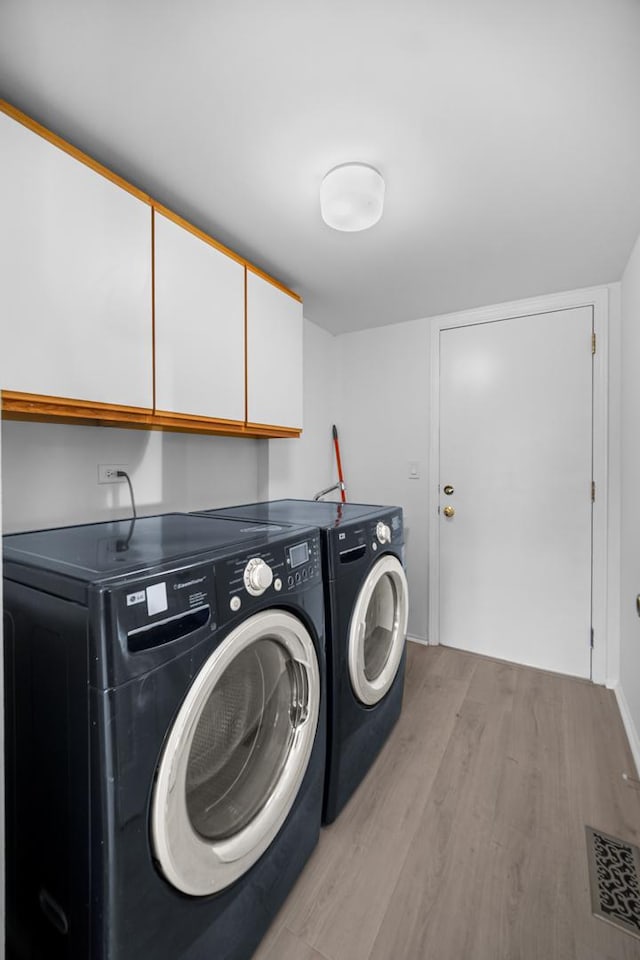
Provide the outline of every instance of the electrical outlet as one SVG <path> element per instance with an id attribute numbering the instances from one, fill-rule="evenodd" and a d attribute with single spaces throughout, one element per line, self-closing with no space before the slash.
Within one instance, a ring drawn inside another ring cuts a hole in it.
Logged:
<path id="1" fill-rule="evenodd" d="M 117 476 L 118 470 L 127 470 L 127 464 L 98 464 L 98 484 L 107 484 L 112 483 L 125 482 L 124 478 Z"/>

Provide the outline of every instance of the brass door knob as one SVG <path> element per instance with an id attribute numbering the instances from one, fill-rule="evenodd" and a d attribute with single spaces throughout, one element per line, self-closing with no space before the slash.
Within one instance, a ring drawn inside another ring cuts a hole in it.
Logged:
<path id="1" fill-rule="evenodd" d="M 446 517 L 449 518 L 453 517 L 455 515 L 455 511 L 454 507 L 448 505 L 444 507 L 443 512 Z"/>

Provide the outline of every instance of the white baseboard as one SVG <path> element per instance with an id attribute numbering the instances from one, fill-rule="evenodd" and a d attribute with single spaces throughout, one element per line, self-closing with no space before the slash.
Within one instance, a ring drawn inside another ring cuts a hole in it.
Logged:
<path id="1" fill-rule="evenodd" d="M 635 764 L 635 777 L 640 776 L 640 737 L 636 728 L 627 702 L 621 685 L 618 683 L 614 688 L 616 698 Z"/>
<path id="2" fill-rule="evenodd" d="M 427 638 L 419 637 L 408 634 L 406 636 L 406 640 L 425 645 L 430 645 Z"/>

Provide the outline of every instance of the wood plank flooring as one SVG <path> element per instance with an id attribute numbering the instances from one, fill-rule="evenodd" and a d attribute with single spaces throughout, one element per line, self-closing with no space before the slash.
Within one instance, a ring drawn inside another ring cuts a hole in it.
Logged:
<path id="1" fill-rule="evenodd" d="M 622 780 L 622 772 L 634 773 L 633 764 L 613 693 L 582 681 L 490 660 L 443 647 L 425 647 L 410 643 L 403 714 L 369 774 L 335 824 L 323 830 L 318 847 L 255 956 L 255 960 L 629 960 L 640 957 L 640 941 L 591 916 L 584 826 L 588 824 L 638 844 L 640 840 L 640 792 Z"/>

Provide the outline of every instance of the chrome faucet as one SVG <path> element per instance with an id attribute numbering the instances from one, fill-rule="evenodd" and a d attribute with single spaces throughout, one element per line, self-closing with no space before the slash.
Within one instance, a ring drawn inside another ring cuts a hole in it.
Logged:
<path id="1" fill-rule="evenodd" d="M 317 501 L 326 495 L 336 490 L 344 491 L 345 485 L 342 481 L 338 481 L 338 482 L 320 491 L 314 495 L 313 500 Z"/>

